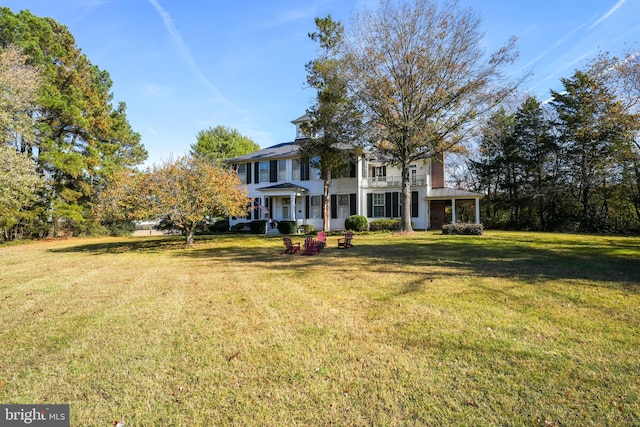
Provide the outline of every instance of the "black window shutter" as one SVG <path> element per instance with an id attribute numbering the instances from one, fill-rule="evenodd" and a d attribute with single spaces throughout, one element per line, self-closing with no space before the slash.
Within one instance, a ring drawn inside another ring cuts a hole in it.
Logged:
<path id="1" fill-rule="evenodd" d="M 368 194 L 367 195 L 367 217 L 371 218 L 372 216 L 373 218 L 373 209 L 372 194 L 370 193 Z"/>
<path id="2" fill-rule="evenodd" d="M 356 170 L 357 162 L 354 160 L 353 159 L 350 163 L 350 167 L 349 176 L 351 178 L 355 178 L 356 176 Z"/>
<path id="3" fill-rule="evenodd" d="M 251 163 L 247 163 L 246 166 L 246 184 L 251 184 L 252 176 Z"/>
<path id="4" fill-rule="evenodd" d="M 400 213 L 399 206 L 400 208 L 399 201 L 399 192 L 393 192 L 392 195 L 392 218 L 395 218 L 400 217 Z"/>
<path id="5" fill-rule="evenodd" d="M 351 195 L 350 193 L 350 215 L 356 215 L 356 193 L 352 193 Z"/>
<path id="6" fill-rule="evenodd" d="M 277 160 L 271 160 L 269 163 L 269 170 L 270 182 L 277 182 Z"/>
<path id="7" fill-rule="evenodd" d="M 305 196 L 305 218 L 308 219 L 310 218 L 310 196 L 306 195 L 308 196 Z"/>
<path id="8" fill-rule="evenodd" d="M 382 169 L 382 174 L 385 178 L 387 176 L 386 171 L 386 166 L 383 166 Z"/>
<path id="9" fill-rule="evenodd" d="M 259 162 L 255 162 L 254 165 L 254 178 L 255 184 L 258 184 L 260 181 L 260 175 Z"/>
<path id="10" fill-rule="evenodd" d="M 417 217 L 419 216 L 418 207 L 419 202 L 418 201 L 418 191 L 412 191 L 411 196 L 411 217 Z"/>
<path id="11" fill-rule="evenodd" d="M 309 180 L 310 172 L 310 167 L 309 158 L 304 158 L 301 163 L 301 180 Z"/>
<path id="12" fill-rule="evenodd" d="M 331 198 L 330 205 L 331 203 L 331 218 L 337 218 L 337 197 L 335 194 L 330 196 Z"/>
<path id="13" fill-rule="evenodd" d="M 392 193 L 386 191 L 385 196 L 385 217 L 390 218 L 392 215 Z"/>

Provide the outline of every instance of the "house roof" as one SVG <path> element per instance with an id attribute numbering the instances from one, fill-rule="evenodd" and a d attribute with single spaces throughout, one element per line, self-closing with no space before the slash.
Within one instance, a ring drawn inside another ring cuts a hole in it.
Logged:
<path id="1" fill-rule="evenodd" d="M 441 198 L 445 199 L 456 198 L 462 198 L 466 197 L 469 198 L 484 197 L 484 194 L 462 190 L 445 187 L 441 188 L 436 188 L 430 189 L 428 193 L 427 198 L 432 199 L 436 199 Z"/>
<path id="2" fill-rule="evenodd" d="M 291 157 L 296 156 L 299 151 L 300 147 L 295 141 L 279 144 L 250 153 L 227 160 L 228 163 L 234 163 L 243 162 L 260 159 L 267 159 Z"/>
<path id="3" fill-rule="evenodd" d="M 303 187 L 290 183 L 282 183 L 280 184 L 276 184 L 271 186 L 256 188 L 256 190 L 263 191 L 281 191 L 283 190 L 299 192 L 308 192 L 309 190 Z"/>

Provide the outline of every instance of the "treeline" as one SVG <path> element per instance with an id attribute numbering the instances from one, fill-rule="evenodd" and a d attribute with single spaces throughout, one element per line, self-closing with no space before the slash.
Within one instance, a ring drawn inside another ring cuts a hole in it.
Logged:
<path id="1" fill-rule="evenodd" d="M 108 73 L 90 62 L 76 45 L 74 38 L 67 28 L 50 18 L 38 18 L 26 10 L 16 14 L 4 6 L 0 11 L 0 142 L 0 234 L 5 239 L 40 237 L 51 235 L 90 233 L 103 231 L 99 221 L 93 216 L 91 207 L 109 175 L 118 170 L 130 169 L 144 161 L 148 155 L 137 134 L 128 123 L 125 103 L 113 104 L 112 82 Z"/>
<path id="2" fill-rule="evenodd" d="M 552 91 L 550 100 L 543 102 L 529 97 L 515 111 L 509 112 L 504 108 L 494 113 L 482 128 L 477 151 L 468 162 L 473 182 L 470 187 L 487 195 L 482 204 L 482 221 L 486 227 L 526 230 L 603 232 L 619 232 L 640 231 L 640 143 L 638 139 L 640 124 L 637 108 L 640 92 L 640 65 L 637 54 L 629 53 L 621 60 L 603 55 L 592 62 L 585 71 L 576 71 L 571 78 L 562 79 L 564 90 L 558 92 Z"/>

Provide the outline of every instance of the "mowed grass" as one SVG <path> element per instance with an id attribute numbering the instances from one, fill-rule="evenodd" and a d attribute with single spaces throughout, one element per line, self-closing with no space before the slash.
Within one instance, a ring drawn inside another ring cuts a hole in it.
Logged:
<path id="1" fill-rule="evenodd" d="M 336 236 L 329 237 L 329 248 L 317 256 L 282 255 L 282 239 L 259 236 L 218 236 L 199 239 L 194 247 L 183 247 L 180 237 L 75 239 L 0 247 L 0 403 L 70 403 L 72 426 L 105 426 L 124 416 L 128 426 L 413 426 L 640 426 L 640 237 L 491 232 L 481 236 L 445 236 L 434 233 L 356 235 L 353 249 L 338 250 Z"/>

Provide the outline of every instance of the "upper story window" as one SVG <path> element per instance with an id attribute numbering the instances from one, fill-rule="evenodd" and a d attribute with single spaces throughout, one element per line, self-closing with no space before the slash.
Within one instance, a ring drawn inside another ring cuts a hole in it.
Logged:
<path id="1" fill-rule="evenodd" d="M 278 160 L 278 164 L 277 162 L 278 167 L 277 180 L 280 182 L 286 181 L 286 160 Z"/>
<path id="2" fill-rule="evenodd" d="M 260 182 L 269 182 L 270 178 L 269 169 L 269 162 L 267 161 L 263 161 L 259 163 L 259 178 Z"/>
<path id="3" fill-rule="evenodd" d="M 292 180 L 303 180 L 305 181 L 310 179 L 310 170 L 309 163 L 308 159 L 304 158 L 297 158 L 292 160 Z"/>
<path id="4" fill-rule="evenodd" d="M 237 164 L 237 168 L 236 170 L 239 178 L 242 183 L 246 183 L 247 182 L 246 178 L 247 178 L 247 163 Z"/>

